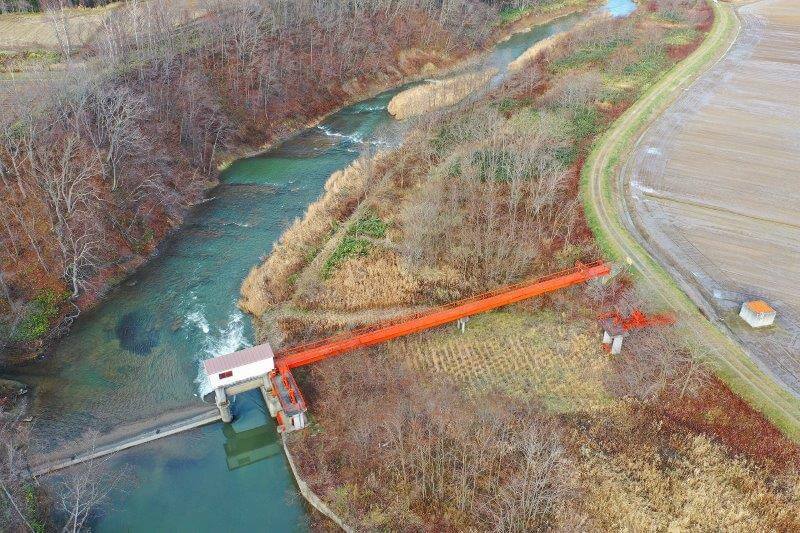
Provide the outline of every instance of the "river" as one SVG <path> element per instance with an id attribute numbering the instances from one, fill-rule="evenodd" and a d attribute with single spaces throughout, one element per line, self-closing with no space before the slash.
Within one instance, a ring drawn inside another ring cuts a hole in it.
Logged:
<path id="1" fill-rule="evenodd" d="M 70 333 L 52 348 L 43 360 L 15 370 L 13 378 L 30 384 L 33 391 L 34 448 L 45 453 L 75 439 L 88 427 L 104 432 L 122 424 L 145 419 L 166 411 L 198 404 L 207 388 L 200 376 L 201 360 L 248 346 L 253 337 L 249 321 L 235 306 L 242 279 L 294 218 L 301 216 L 309 203 L 318 197 L 329 174 L 346 166 L 367 148 L 394 145 L 402 139 L 404 126 L 390 118 L 385 107 L 398 88 L 342 109 L 262 155 L 235 161 L 223 174 L 220 185 L 210 192 L 208 200 L 191 210 L 183 227 L 159 247 L 159 255 L 111 292 L 98 308 L 79 317 Z M 307 529 L 305 507 L 293 494 L 293 484 L 272 420 L 267 416 L 257 391 L 235 398 L 236 422 L 229 426 L 213 425 L 118 454 L 112 460 L 116 468 L 128 464 L 137 482 L 122 493 L 117 493 L 92 523 L 94 531 L 287 531 Z M 535 42 L 573 26 L 583 15 L 573 15 L 516 35 L 496 46 L 485 61 L 501 70 Z M 629 0 L 610 0 L 604 9 L 616 16 L 629 14 L 636 6 Z"/>

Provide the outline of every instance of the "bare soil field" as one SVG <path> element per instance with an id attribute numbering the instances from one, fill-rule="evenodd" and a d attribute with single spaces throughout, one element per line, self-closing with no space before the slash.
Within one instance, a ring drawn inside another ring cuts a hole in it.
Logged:
<path id="1" fill-rule="evenodd" d="M 112 4 L 105 8 L 91 9 L 80 8 L 65 10 L 63 19 L 56 15 L 50 16 L 40 13 L 2 14 L 0 18 L 0 50 L 15 50 L 32 48 L 51 49 L 57 49 L 59 45 L 58 32 L 68 31 L 70 39 L 73 43 L 84 43 L 93 36 L 102 23 L 106 16 L 116 8 L 117 4 Z"/>
<path id="2" fill-rule="evenodd" d="M 738 8 L 743 28 L 728 54 L 696 83 L 645 133 L 625 166 L 625 176 L 640 224 L 684 276 L 699 287 L 735 336 L 741 340 L 756 362 L 796 397 L 800 395 L 800 176 L 800 132 L 796 125 L 800 122 L 797 89 L 800 84 L 800 64 L 796 55 L 800 45 L 800 5 L 790 0 L 762 0 Z M 740 302 L 753 298 L 764 298 L 778 310 L 777 325 L 762 331 L 752 331 L 736 316 Z"/>

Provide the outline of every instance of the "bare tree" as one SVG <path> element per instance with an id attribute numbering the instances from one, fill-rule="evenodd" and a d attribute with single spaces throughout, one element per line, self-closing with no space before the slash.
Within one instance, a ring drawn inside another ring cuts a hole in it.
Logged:
<path id="1" fill-rule="evenodd" d="M 560 441 L 560 432 L 550 424 L 531 425 L 515 444 L 517 451 L 522 457 L 521 466 L 509 481 L 498 488 L 497 495 L 490 508 L 490 512 L 496 518 L 496 531 L 513 532 L 540 531 L 546 529 L 561 508 L 568 497 L 574 495 L 575 489 L 570 480 L 570 470 L 565 451 Z"/>
<path id="2" fill-rule="evenodd" d="M 112 493 L 120 488 L 121 484 L 127 482 L 127 469 L 118 470 L 112 472 L 109 467 L 109 462 L 113 456 L 108 455 L 102 458 L 87 461 L 69 469 L 58 481 L 55 487 L 56 499 L 56 508 L 66 517 L 61 531 L 75 533 L 85 530 L 86 524 L 92 513 L 101 505 L 107 502 Z M 95 450 L 98 437 L 97 432 L 90 432 L 85 439 L 90 443 L 89 451 Z"/>
<path id="3" fill-rule="evenodd" d="M 125 87 L 105 85 L 96 80 L 91 86 L 88 104 L 91 108 L 91 112 L 80 112 L 76 115 L 81 118 L 102 164 L 103 177 L 111 180 L 111 190 L 116 191 L 120 178 L 120 168 L 124 163 L 129 162 L 135 165 L 139 155 L 147 151 L 148 141 L 141 128 L 141 124 L 149 113 L 148 104 L 144 96 L 136 93 Z"/>
<path id="4" fill-rule="evenodd" d="M 73 29 L 67 9 L 71 6 L 67 0 L 50 0 L 43 3 L 44 10 L 51 28 L 57 39 L 62 55 L 67 61 L 71 60 L 76 45 L 73 41 Z"/>
<path id="5" fill-rule="evenodd" d="M 9 417 L 7 413 L 0 411 L 0 490 L 2 494 L 0 498 L 0 519 L 8 531 L 36 531 L 29 516 L 26 500 L 26 487 L 25 476 L 27 463 L 24 452 L 27 433 L 22 425 L 16 419 Z"/>
<path id="6" fill-rule="evenodd" d="M 607 379 L 611 389 L 621 396 L 631 397 L 647 402 L 652 402 L 669 393 L 679 396 L 696 394 L 709 380 L 709 372 L 706 365 L 708 357 L 705 353 L 696 354 L 680 344 L 671 330 L 659 328 L 649 328 L 632 333 L 626 341 L 626 350 L 614 359 L 614 372 Z"/>
<path id="7" fill-rule="evenodd" d="M 411 371 L 401 363 L 372 354 L 358 365 L 332 361 L 315 369 L 314 383 L 318 387 L 317 416 L 325 431 L 307 443 L 315 455 L 313 463 L 319 466 L 311 478 L 322 484 L 347 482 L 364 485 L 376 501 L 389 502 L 396 511 L 399 501 L 410 507 L 389 529 L 418 520 L 411 508 L 424 507 L 427 516 L 460 516 L 480 530 L 527 531 L 544 529 L 553 524 L 555 517 L 574 490 L 571 469 L 558 425 L 531 404 L 517 402 L 498 392 L 483 396 L 466 398 L 454 387 L 445 383 L 435 383 L 430 375 Z M 357 414 L 365 409 L 376 415 L 367 420 Z"/>

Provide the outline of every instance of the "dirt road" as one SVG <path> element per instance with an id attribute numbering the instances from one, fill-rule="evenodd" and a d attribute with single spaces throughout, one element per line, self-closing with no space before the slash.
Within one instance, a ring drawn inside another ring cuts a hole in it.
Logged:
<path id="1" fill-rule="evenodd" d="M 659 118 L 644 135 L 626 165 L 623 179 L 630 187 L 633 207 L 649 240 L 654 241 L 687 281 L 694 284 L 762 368 L 793 394 L 800 396 L 800 178 L 800 129 L 800 108 L 797 90 L 800 85 L 800 65 L 796 51 L 800 48 L 800 4 L 792 0 L 760 0 L 737 9 L 742 25 L 741 34 L 727 55 Z M 750 299 L 767 299 L 778 312 L 778 326 L 764 331 L 753 331 L 736 316 L 740 303 Z"/>
<path id="2" fill-rule="evenodd" d="M 582 188 L 589 222 L 606 254 L 629 264 L 641 287 L 652 300 L 658 300 L 662 306 L 670 308 L 680 317 L 681 330 L 691 345 L 708 354 L 717 372 L 733 390 L 759 409 L 792 438 L 800 441 L 800 400 L 785 390 L 752 359 L 725 324 L 717 320 L 715 311 L 695 285 L 689 282 L 664 256 L 664 252 L 642 236 L 642 226 L 635 223 L 626 194 L 625 172 L 620 172 L 620 162 L 624 162 L 642 146 L 640 137 L 664 110 L 685 94 L 690 94 L 727 59 L 726 52 L 736 48 L 740 34 L 740 22 L 730 5 L 714 2 L 715 24 L 703 45 L 687 59 L 678 65 L 631 107 L 597 143 L 584 168 Z M 702 74 L 700 80 L 694 86 L 692 81 Z"/>

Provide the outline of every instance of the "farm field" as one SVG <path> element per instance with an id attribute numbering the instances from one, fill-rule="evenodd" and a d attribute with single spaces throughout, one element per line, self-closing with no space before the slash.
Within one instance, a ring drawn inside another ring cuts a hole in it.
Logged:
<path id="1" fill-rule="evenodd" d="M 107 18 L 117 11 L 124 3 L 114 2 L 102 7 L 94 8 L 71 8 L 54 15 L 39 13 L 14 13 L 0 14 L 0 51 L 34 49 L 55 50 L 59 49 L 59 37 L 68 34 L 71 46 L 82 46 L 91 40 Z M 207 5 L 196 0 L 175 0 L 165 3 L 154 1 L 135 2 L 130 5 L 131 10 L 169 9 L 180 15 L 183 19 L 189 20 L 203 14 Z"/>
<path id="2" fill-rule="evenodd" d="M 60 47 L 54 21 L 45 14 L 37 13 L 12 14 L 0 14 L 0 50 L 15 50 L 32 48 L 39 49 L 56 49 Z M 81 8 L 65 10 L 64 22 L 62 26 L 68 28 L 70 39 L 73 43 L 84 43 L 93 36 L 109 13 L 116 9 L 117 4 L 113 4 L 104 8 L 92 9 L 85 9 Z"/>
<path id="3" fill-rule="evenodd" d="M 624 178 L 643 229 L 687 280 L 698 286 L 734 335 L 741 340 L 759 365 L 793 395 L 800 395 L 800 245 L 800 181 L 796 175 L 800 164 L 797 94 L 800 72 L 795 53 L 800 46 L 800 5 L 789 0 L 763 0 L 737 8 L 742 22 L 741 32 L 727 56 L 689 88 L 669 110 L 645 133 L 625 166 Z M 778 310 L 778 325 L 765 331 L 751 331 L 735 316 L 742 299 L 764 298 Z"/>
<path id="4" fill-rule="evenodd" d="M 558 412 L 587 411 L 610 405 L 612 400 L 603 386 L 602 375 L 610 371 L 610 357 L 601 349 L 599 333 L 595 321 L 575 317 L 565 318 L 560 313 L 544 310 L 535 313 L 503 311 L 472 317 L 463 334 L 454 334 L 455 325 L 423 335 L 410 337 L 390 342 L 389 353 L 394 357 L 409 357 L 411 366 L 419 370 L 432 373 L 435 377 L 452 381 L 467 390 L 479 393 L 498 388 L 518 397 L 537 397 L 550 409 Z"/>

